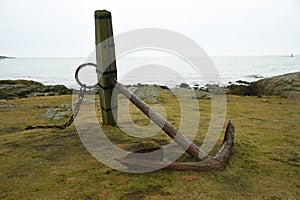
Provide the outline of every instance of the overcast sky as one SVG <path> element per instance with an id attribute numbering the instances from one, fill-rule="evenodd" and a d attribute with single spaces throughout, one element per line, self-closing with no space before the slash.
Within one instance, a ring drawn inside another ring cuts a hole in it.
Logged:
<path id="1" fill-rule="evenodd" d="M 300 54 L 300 0 L 169 0 L 52 0 L 0 0 L 0 55 L 4 55 L 20 57 L 75 57 L 79 56 L 86 57 L 94 50 L 94 10 L 103 9 L 112 11 L 114 35 L 139 28 L 160 28 L 169 29 L 184 34 L 202 46 L 209 55 L 273 55 Z"/>

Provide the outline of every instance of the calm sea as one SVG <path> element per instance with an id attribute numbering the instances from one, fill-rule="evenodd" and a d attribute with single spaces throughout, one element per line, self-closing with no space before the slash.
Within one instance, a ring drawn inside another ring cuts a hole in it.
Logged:
<path id="1" fill-rule="evenodd" d="M 128 57 L 117 61 L 118 75 L 119 81 L 125 84 L 135 84 L 139 83 L 150 84 L 159 84 L 173 87 L 183 82 L 193 85 L 198 85 L 203 86 L 208 83 L 205 77 L 197 73 L 183 61 L 173 58 L 155 58 L 147 59 L 140 57 Z M 62 84 L 72 88 L 79 88 L 75 81 L 74 74 L 77 67 L 81 64 L 85 62 L 86 58 L 17 58 L 15 59 L 0 59 L 0 71 L 1 69 L 0 80 L 7 79 L 13 80 L 20 79 L 32 80 L 41 82 L 47 85 L 52 84 Z M 222 57 L 211 57 L 219 74 L 220 80 L 215 84 L 226 85 L 230 82 L 234 83 L 237 79 L 251 82 L 263 78 L 288 73 L 300 71 L 300 56 L 289 57 L 287 56 L 231 56 Z M 83 83 L 91 84 L 97 80 L 94 68 L 87 69 L 82 71 L 80 77 Z"/>

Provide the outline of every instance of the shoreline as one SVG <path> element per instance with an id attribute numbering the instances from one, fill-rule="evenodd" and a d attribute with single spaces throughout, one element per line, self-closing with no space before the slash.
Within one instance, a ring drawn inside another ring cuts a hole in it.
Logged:
<path id="1" fill-rule="evenodd" d="M 15 57 L 1 56 L 0 55 L 0 59 L 17 59 Z"/>
<path id="2" fill-rule="evenodd" d="M 227 88 L 232 85 L 249 85 L 266 79 L 270 79 L 281 76 L 285 76 L 287 75 L 300 73 L 300 71 L 295 71 L 297 72 L 291 72 L 277 75 L 268 77 L 265 77 L 257 75 L 249 75 L 249 77 L 255 77 L 258 79 L 254 81 L 248 81 L 241 79 L 234 81 L 230 81 L 226 84 L 222 83 L 216 84 L 210 84 L 200 85 L 196 83 L 197 84 L 189 84 L 185 82 L 182 82 L 173 87 L 170 87 L 164 84 L 160 84 L 156 83 L 152 84 L 148 83 L 142 83 L 126 84 L 122 83 L 127 87 L 143 85 L 149 86 L 150 85 L 164 87 L 171 88 L 169 89 L 181 88 L 198 89 L 207 88 L 208 85 L 214 85 L 220 87 Z M 28 81 L 33 82 L 44 85 L 45 86 L 49 86 L 62 85 L 69 89 L 73 90 L 75 89 L 76 91 L 76 88 L 71 87 L 67 86 L 69 85 L 57 83 L 59 84 L 46 84 L 40 81 L 33 80 L 31 79 L 22 78 L 18 79 L 0 79 L 0 83 L 2 81 L 17 81 L 15 82 L 22 81 Z M 2 58 L 5 59 L 16 59 L 13 57 L 5 57 L 7 58 Z M 0 55 L 0 59 L 2 59 L 1 57 Z"/>
<path id="3" fill-rule="evenodd" d="M 178 62 L 174 59 L 170 58 L 153 58 L 155 62 L 160 63 L 176 73 L 180 73 L 180 77 L 172 73 L 160 74 L 155 70 L 151 69 L 139 72 L 136 66 L 143 62 L 142 58 L 133 58 L 120 60 L 118 66 L 118 77 L 121 83 L 128 85 L 133 85 L 138 83 L 149 84 L 165 85 L 171 88 L 178 86 L 182 83 L 187 83 L 193 88 L 196 84 L 203 88 L 207 83 L 216 84 L 225 87 L 239 80 L 251 82 L 257 81 L 262 78 L 267 78 L 287 73 L 291 73 L 299 71 L 300 55 L 293 58 L 287 58 L 276 56 L 261 56 L 261 58 L 243 56 L 239 56 L 235 58 L 228 56 L 211 58 L 218 72 L 208 77 L 204 77 L 202 72 L 199 74 L 194 72 L 194 70 L 187 70 Z M 84 58 L 77 57 L 73 58 L 63 57 L 59 58 L 23 57 L 18 57 L 15 59 L 0 59 L 0 68 L 3 70 L 0 78 L 1 80 L 12 79 L 14 80 L 19 79 L 31 80 L 40 82 L 46 85 L 50 85 L 62 84 L 70 88 L 80 89 L 75 81 L 74 76 L 74 72 L 79 65 L 85 62 Z M 88 76 L 96 80 L 95 72 L 91 74 L 87 71 L 80 76 Z M 5 54 L 1 56 L 10 56 Z M 135 66 L 133 71 L 133 66 Z"/>
<path id="4" fill-rule="evenodd" d="M 259 79 L 258 81 L 250 82 L 239 80 L 234 83 L 232 83 L 225 87 L 222 87 L 218 85 L 210 85 L 208 84 L 203 87 L 196 85 L 190 85 L 186 83 L 182 83 L 174 88 L 170 88 L 164 85 L 152 85 L 144 84 L 124 85 L 128 88 L 133 88 L 137 89 L 145 87 L 156 87 L 162 89 L 175 89 L 179 88 L 186 89 L 192 89 L 196 91 L 204 92 L 209 93 L 210 88 L 225 88 L 226 94 L 230 94 L 242 96 L 257 96 L 259 97 L 263 95 L 270 96 L 274 95 L 278 95 L 282 97 L 300 100 L 300 72 L 296 72 L 294 73 L 289 73 L 281 75 L 268 78 Z M 45 85 L 39 82 L 34 81 L 30 80 L 22 80 L 0 80 L 0 85 L 1 89 L 0 94 L 0 99 L 8 100 L 12 99 L 25 98 L 32 96 L 53 96 L 71 94 L 73 93 L 73 90 L 77 91 L 77 89 L 69 88 L 64 85 Z M 143 90 L 139 92 L 142 94 Z"/>

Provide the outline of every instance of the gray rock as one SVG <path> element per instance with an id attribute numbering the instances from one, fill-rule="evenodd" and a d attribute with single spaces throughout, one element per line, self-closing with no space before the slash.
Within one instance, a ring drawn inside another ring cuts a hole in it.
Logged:
<path id="1" fill-rule="evenodd" d="M 189 88 L 189 84 L 185 83 L 181 83 L 179 87 L 182 88 Z"/>
<path id="2" fill-rule="evenodd" d="M 57 112 L 53 118 L 54 121 L 59 121 L 66 118 L 70 117 L 72 113 L 72 111 L 70 108 L 69 110 L 60 112 Z"/>
<path id="3" fill-rule="evenodd" d="M 72 113 L 72 112 L 71 108 L 66 111 L 65 111 L 61 108 L 47 108 L 43 114 L 42 113 L 41 118 L 53 118 L 53 120 L 59 120 L 63 118 L 69 117 Z"/>
<path id="4" fill-rule="evenodd" d="M 73 106 L 70 104 L 63 104 L 62 103 L 61 108 L 71 108 Z"/>
<path id="5" fill-rule="evenodd" d="M 35 93 L 34 96 L 46 96 L 45 93 Z"/>
<path id="6" fill-rule="evenodd" d="M 300 101 L 300 92 L 296 91 L 284 91 L 280 94 L 282 95 L 280 96 L 286 98 Z"/>
<path id="7" fill-rule="evenodd" d="M 158 85 L 159 88 L 160 86 L 160 88 L 165 90 L 169 90 L 169 87 L 164 85 Z"/>
<path id="8" fill-rule="evenodd" d="M 52 96 L 59 95 L 59 94 L 54 92 L 50 92 L 45 94 L 47 95 L 45 96 Z"/>
<path id="9" fill-rule="evenodd" d="M 139 88 L 135 86 L 130 86 L 127 88 L 130 92 L 135 93 L 133 92 Z"/>
<path id="10" fill-rule="evenodd" d="M 84 98 L 82 102 L 90 103 L 94 103 L 96 101 L 95 98 Z"/>
<path id="11" fill-rule="evenodd" d="M 209 92 L 202 91 L 200 90 L 196 90 L 195 92 L 197 100 L 198 99 L 210 99 L 211 97 Z"/>
<path id="12" fill-rule="evenodd" d="M 66 86 L 62 85 L 51 85 L 49 86 L 45 86 L 42 91 L 42 92 L 47 93 L 52 92 L 60 94 L 58 95 L 72 94 L 72 90 L 67 88 Z"/>
<path id="13" fill-rule="evenodd" d="M 280 95 L 284 91 L 299 91 L 300 89 L 300 72 L 296 72 L 298 73 L 291 73 L 273 77 L 264 79 L 251 83 L 252 90 L 255 95 L 259 94 L 266 95 Z"/>
<path id="14" fill-rule="evenodd" d="M 258 80 L 260 81 L 253 82 L 249 85 L 232 85 L 228 86 L 228 92 L 231 94 L 235 94 L 244 96 L 246 95 L 251 96 L 260 96 L 265 95 L 269 96 L 274 95 L 279 95 L 282 97 L 292 99 L 299 100 L 300 86 L 300 72 L 295 72 L 297 73 L 291 73 L 264 79 Z"/>
<path id="15" fill-rule="evenodd" d="M 136 87 L 131 87 L 128 89 L 140 98 L 149 102 L 154 103 L 159 103 L 160 99 L 159 98 L 160 90 L 162 90 L 161 88 L 157 86 L 144 85 Z"/>
<path id="16" fill-rule="evenodd" d="M 56 115 L 53 119 L 53 121 L 59 121 L 65 118 L 66 117 L 61 116 L 57 116 L 56 118 Z"/>
<path id="17" fill-rule="evenodd" d="M 0 110 L 1 112 L 5 112 L 15 108 L 15 105 L 13 104 L 2 104 L 4 105 L 0 105 Z"/>
<path id="18" fill-rule="evenodd" d="M 56 112 L 54 108 L 47 108 L 43 114 L 42 113 L 41 118 L 51 118 L 55 116 L 56 114 Z"/>
<path id="19" fill-rule="evenodd" d="M 225 88 L 223 87 L 221 87 L 217 85 L 207 85 L 207 90 L 210 94 L 215 95 L 225 95 Z"/>

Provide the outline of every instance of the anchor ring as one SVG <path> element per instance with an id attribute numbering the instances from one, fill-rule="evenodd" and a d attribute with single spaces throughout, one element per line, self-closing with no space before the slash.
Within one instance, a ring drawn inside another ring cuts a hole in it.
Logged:
<path id="1" fill-rule="evenodd" d="M 82 64 L 76 69 L 75 76 L 76 81 L 80 86 L 85 88 L 90 89 L 98 87 L 98 83 L 97 83 L 93 85 L 86 85 L 82 83 L 79 79 L 78 74 L 79 76 L 79 71 L 83 68 L 87 66 L 95 66 L 93 67 L 97 68 L 97 65 L 93 63 L 85 63 L 83 64 Z"/>

